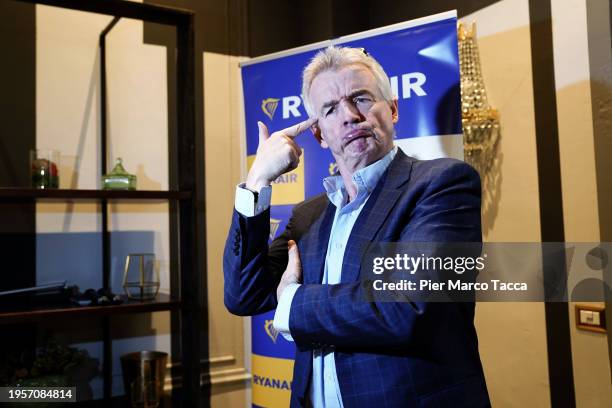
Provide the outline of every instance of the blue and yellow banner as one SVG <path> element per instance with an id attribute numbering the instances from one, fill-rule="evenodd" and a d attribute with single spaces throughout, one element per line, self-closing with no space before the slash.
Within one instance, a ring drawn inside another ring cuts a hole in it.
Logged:
<path id="1" fill-rule="evenodd" d="M 258 144 L 258 121 L 265 123 L 271 133 L 308 119 L 300 95 L 302 70 L 319 50 L 330 45 L 340 45 L 363 48 L 381 64 L 389 76 L 399 107 L 399 121 L 396 125 L 396 143 L 409 155 L 425 159 L 440 157 L 463 158 L 456 12 L 453 11 L 352 35 L 250 60 L 241 64 L 245 114 L 247 162 L 249 166 L 254 159 Z M 291 387 L 294 346 L 275 331 L 272 325 L 274 312 L 252 317 L 252 345 L 253 405 L 265 407 L 288 407 Z M 334 160 L 328 149 L 322 149 L 311 133 L 305 132 L 295 139 L 303 151 L 299 167 L 273 182 L 270 241 L 282 231 L 288 221 L 293 206 L 307 198 L 323 192 L 322 179 L 336 172 Z"/>

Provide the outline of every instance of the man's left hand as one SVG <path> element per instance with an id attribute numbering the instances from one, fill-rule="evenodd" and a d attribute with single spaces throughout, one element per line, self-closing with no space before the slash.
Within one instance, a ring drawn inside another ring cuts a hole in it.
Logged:
<path id="1" fill-rule="evenodd" d="M 288 262 L 287 267 L 282 276 L 279 284 L 277 290 L 277 299 L 280 299 L 282 294 L 284 290 L 289 284 L 302 282 L 302 270 L 300 257 L 298 248 L 296 243 L 291 239 L 288 243 Z"/>

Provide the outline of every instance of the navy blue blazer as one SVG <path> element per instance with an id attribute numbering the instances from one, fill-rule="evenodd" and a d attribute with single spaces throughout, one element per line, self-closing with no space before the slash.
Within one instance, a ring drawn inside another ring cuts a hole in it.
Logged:
<path id="1" fill-rule="evenodd" d="M 224 254 L 225 304 L 230 312 L 239 315 L 254 315 L 274 309 L 277 304 L 276 289 L 287 262 L 287 240 L 296 240 L 301 256 L 304 284 L 297 290 L 291 305 L 289 327 L 297 347 L 292 386 L 291 407 L 300 407 L 309 405 L 308 390 L 312 372 L 312 350 L 324 346 L 334 346 L 337 375 L 344 407 L 486 407 L 490 404 L 478 350 L 473 303 L 365 302 L 359 280 L 363 247 L 369 242 L 481 242 L 481 188 L 479 174 L 464 162 L 451 159 L 421 161 L 407 156 L 400 150 L 372 193 L 355 223 L 345 251 L 340 285 L 320 285 L 335 206 L 322 194 L 297 205 L 285 231 L 268 247 L 270 210 L 249 219 L 234 211 Z"/>

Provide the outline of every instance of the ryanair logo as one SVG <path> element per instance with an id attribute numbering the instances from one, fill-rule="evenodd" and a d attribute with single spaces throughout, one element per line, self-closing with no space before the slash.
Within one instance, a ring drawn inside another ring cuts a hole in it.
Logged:
<path id="1" fill-rule="evenodd" d="M 409 72 L 389 77 L 391 88 L 394 95 L 399 99 L 408 99 L 427 96 L 427 78 L 425 74 L 421 72 Z M 305 111 L 303 107 L 303 102 L 300 96 L 296 95 L 290 95 L 280 98 L 267 98 L 262 100 L 261 104 L 261 108 L 264 114 L 272 121 L 277 109 L 281 105 L 282 119 L 299 118 L 305 116 Z"/>
<path id="2" fill-rule="evenodd" d="M 273 320 L 265 320 L 264 327 L 266 333 L 271 339 L 275 344 L 279 333 L 274 327 L 273 324 Z"/>
<path id="3" fill-rule="evenodd" d="M 282 220 L 271 218 L 270 219 L 270 232 L 269 236 L 270 240 L 274 240 L 275 237 L 279 227 Z"/>
<path id="4" fill-rule="evenodd" d="M 252 353 L 252 401 L 254 405 L 261 407 L 289 407 L 290 403 L 290 392 L 294 361 L 290 359 L 277 357 L 268 357 Z M 268 351 L 273 352 L 274 347 L 268 345 Z"/>
<path id="5" fill-rule="evenodd" d="M 282 119 L 289 119 L 293 117 L 301 117 L 303 113 L 299 110 L 302 105 L 302 101 L 300 97 L 295 95 L 293 95 L 280 98 L 267 98 L 262 101 L 261 106 L 262 112 L 272 120 L 279 105 L 280 104 L 282 108 Z"/>
<path id="6" fill-rule="evenodd" d="M 261 108 L 264 113 L 265 114 L 272 120 L 279 103 L 280 99 L 276 98 L 268 98 L 263 100 L 262 101 Z"/>
<path id="7" fill-rule="evenodd" d="M 291 391 L 291 381 L 276 378 L 264 377 L 266 376 L 253 375 L 253 382 L 255 385 L 282 390 L 286 390 Z"/>
<path id="8" fill-rule="evenodd" d="M 338 167 L 337 163 L 333 162 L 334 163 L 330 163 L 328 167 L 328 171 L 330 175 L 331 176 L 335 175 L 338 171 Z"/>

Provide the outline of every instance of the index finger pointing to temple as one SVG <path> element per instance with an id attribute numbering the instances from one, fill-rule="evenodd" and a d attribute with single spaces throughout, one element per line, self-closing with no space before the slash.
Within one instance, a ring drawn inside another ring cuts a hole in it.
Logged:
<path id="1" fill-rule="evenodd" d="M 308 129 L 317 122 L 318 118 L 309 118 L 309 119 L 287 128 L 281 131 L 281 133 L 289 137 L 293 138 L 297 136 L 303 132 Z"/>

